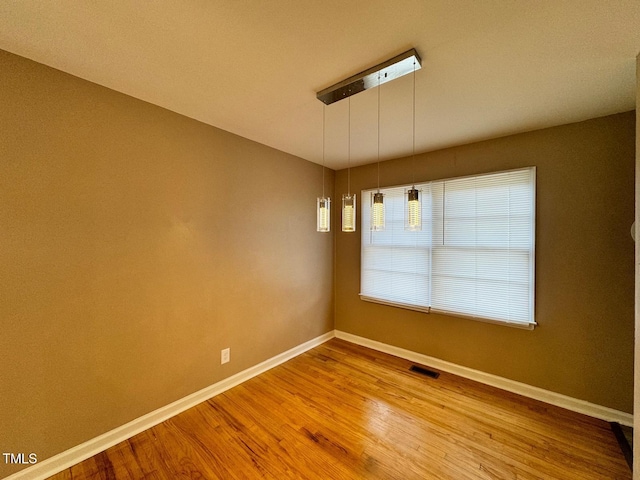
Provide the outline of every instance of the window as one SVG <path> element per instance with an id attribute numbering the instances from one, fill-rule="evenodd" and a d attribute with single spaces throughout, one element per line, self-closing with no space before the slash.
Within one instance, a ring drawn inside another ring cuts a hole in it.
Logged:
<path id="1" fill-rule="evenodd" d="M 362 191 L 361 299 L 414 309 L 446 313 L 532 328 L 534 323 L 535 167 L 510 171 L 435 181 L 415 185 L 420 192 L 423 223 L 422 232 L 404 231 L 404 187 L 383 188 L 387 221 L 384 231 L 370 231 L 371 194 L 377 190 Z"/>

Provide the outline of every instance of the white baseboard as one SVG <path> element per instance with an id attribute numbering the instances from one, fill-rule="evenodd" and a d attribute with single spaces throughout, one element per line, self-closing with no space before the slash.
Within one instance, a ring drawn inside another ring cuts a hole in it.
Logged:
<path id="1" fill-rule="evenodd" d="M 436 358 L 337 330 L 335 336 L 341 339 L 415 362 L 508 391 L 570 410 L 610 422 L 616 422 L 628 426 L 633 426 L 633 415 L 610 408 L 585 401 L 512 380 L 462 366 Z"/>
<path id="2" fill-rule="evenodd" d="M 329 340 L 334 337 L 334 330 L 326 333 L 223 380 L 136 419 L 112 430 L 5 478 L 5 480 L 40 480 L 45 479 L 68 468 L 172 417 L 233 387 L 248 380 Z"/>
<path id="3" fill-rule="evenodd" d="M 43 480 L 119 443 L 233 387 L 307 351 L 335 337 L 357 344 L 486 384 L 570 410 L 607 421 L 612 421 L 629 426 L 633 426 L 633 415 L 613 409 L 501 377 L 476 370 L 439 359 L 344 332 L 335 330 L 315 338 L 223 380 L 136 419 L 128 423 L 7 477 L 3 480 Z"/>

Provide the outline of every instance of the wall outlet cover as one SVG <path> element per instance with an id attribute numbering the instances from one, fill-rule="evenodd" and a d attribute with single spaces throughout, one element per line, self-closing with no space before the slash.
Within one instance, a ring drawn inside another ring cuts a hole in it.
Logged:
<path id="1" fill-rule="evenodd" d="M 230 348 L 226 348 L 222 350 L 221 351 L 221 364 L 224 364 L 229 362 L 230 360 Z"/>

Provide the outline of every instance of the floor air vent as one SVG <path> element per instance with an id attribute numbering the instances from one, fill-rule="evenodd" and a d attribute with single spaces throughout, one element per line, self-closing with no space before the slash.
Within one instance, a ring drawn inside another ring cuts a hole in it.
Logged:
<path id="1" fill-rule="evenodd" d="M 413 365 L 410 368 L 411 371 L 418 373 L 422 375 L 427 376 L 434 379 L 438 378 L 440 374 L 439 373 L 420 366 Z"/>

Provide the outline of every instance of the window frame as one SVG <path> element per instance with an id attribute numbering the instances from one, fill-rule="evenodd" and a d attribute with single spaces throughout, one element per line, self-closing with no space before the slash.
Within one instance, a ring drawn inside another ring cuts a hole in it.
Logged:
<path id="1" fill-rule="evenodd" d="M 416 183 L 416 188 L 428 186 L 431 197 L 429 201 L 429 218 L 423 218 L 423 229 L 427 223 L 433 240 L 432 230 L 436 215 L 431 211 L 433 204 L 433 195 L 431 185 L 451 181 L 480 178 L 494 175 L 514 173 L 521 171 L 528 171 L 530 175 L 530 183 L 531 187 L 530 196 L 531 207 L 530 212 L 530 248 L 525 250 L 529 252 L 528 274 L 529 308 L 529 321 L 515 321 L 472 314 L 436 308 L 433 307 L 433 276 L 432 269 L 434 249 L 439 248 L 430 243 L 429 248 L 430 252 L 429 265 L 429 306 L 406 303 L 375 297 L 362 292 L 366 249 L 363 235 L 374 235 L 378 233 L 369 229 L 370 215 L 364 212 L 369 208 L 371 192 L 377 191 L 377 188 L 362 189 L 361 194 L 361 204 L 363 211 L 361 215 L 361 237 L 360 296 L 361 300 L 374 303 L 427 313 L 434 313 L 470 319 L 486 323 L 495 324 L 529 330 L 533 330 L 537 324 L 535 314 L 535 277 L 536 263 L 535 259 L 537 174 L 535 166 L 524 167 L 462 176 L 437 179 L 425 182 Z M 381 188 L 379 189 L 383 193 L 390 190 L 411 187 L 412 183 Z M 508 252 L 509 248 L 503 250 Z"/>

